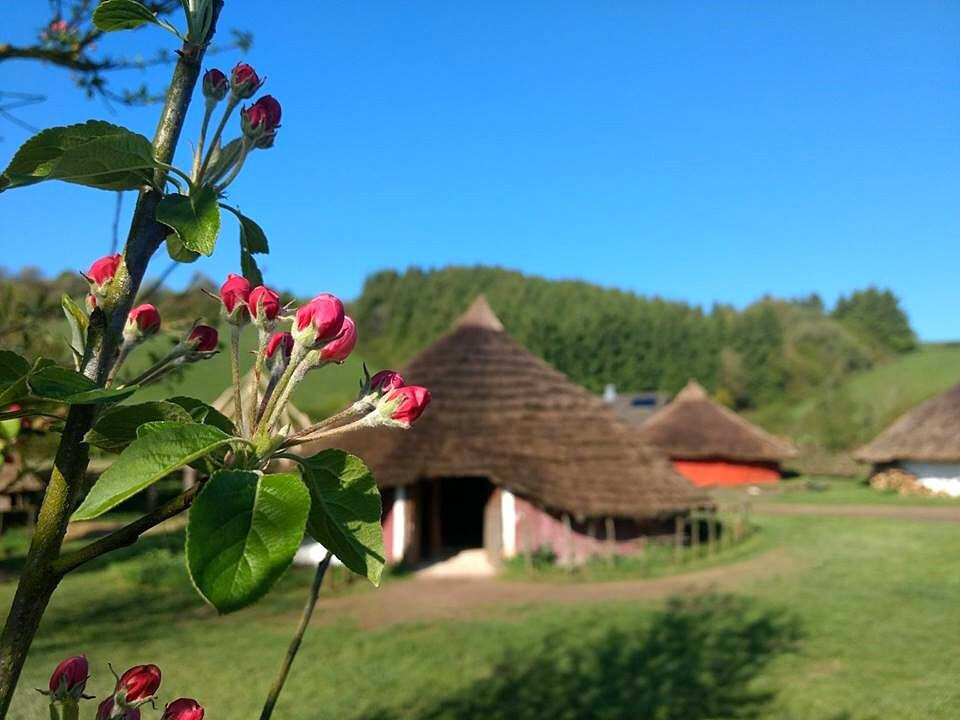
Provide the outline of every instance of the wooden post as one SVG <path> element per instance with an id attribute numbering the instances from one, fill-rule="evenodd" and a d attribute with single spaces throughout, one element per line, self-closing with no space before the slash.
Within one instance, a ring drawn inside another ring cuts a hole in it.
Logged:
<path id="1" fill-rule="evenodd" d="M 567 559 L 572 567 L 573 559 L 573 537 L 571 521 L 569 515 L 563 512 L 562 519 L 565 530 L 565 535 L 567 555 Z"/>
<path id="2" fill-rule="evenodd" d="M 711 510 L 708 516 L 708 555 L 714 555 L 716 551 L 716 510 Z"/>
<path id="3" fill-rule="evenodd" d="M 699 557 L 700 545 L 700 516 L 697 514 L 691 514 L 691 557 L 695 558 Z"/>
<path id="4" fill-rule="evenodd" d="M 678 514 L 675 518 L 674 547 L 674 559 L 675 563 L 679 563 L 682 559 L 684 524 L 684 517 Z"/>

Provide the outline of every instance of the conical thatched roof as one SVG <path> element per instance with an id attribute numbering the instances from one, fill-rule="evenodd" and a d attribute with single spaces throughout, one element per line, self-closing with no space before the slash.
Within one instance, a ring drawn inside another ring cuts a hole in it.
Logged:
<path id="1" fill-rule="evenodd" d="M 691 380 L 672 402 L 649 418 L 639 429 L 641 438 L 675 458 L 700 459 L 712 458 L 748 462 L 778 462 L 796 455 L 796 448 L 788 441 L 777 437 L 750 423 L 731 410 L 712 400 L 702 386 Z"/>
<path id="2" fill-rule="evenodd" d="M 447 334 L 413 360 L 402 372 L 409 383 L 429 387 L 433 400 L 423 417 L 409 430 L 379 429 L 355 433 L 334 442 L 338 446 L 356 452 L 370 464 L 381 487 L 404 485 L 425 477 L 483 476 L 550 509 L 572 513 L 577 517 L 649 517 L 713 505 L 710 499 L 679 475 L 666 457 L 638 443 L 635 431 L 614 415 L 602 401 L 523 348 L 506 333 L 485 299 L 480 296 Z"/>
<path id="3" fill-rule="evenodd" d="M 855 451 L 854 458 L 865 462 L 882 463 L 903 460 L 943 462 L 960 462 L 960 384 L 944 393 L 925 402 L 903 415 L 868 444 Z"/>

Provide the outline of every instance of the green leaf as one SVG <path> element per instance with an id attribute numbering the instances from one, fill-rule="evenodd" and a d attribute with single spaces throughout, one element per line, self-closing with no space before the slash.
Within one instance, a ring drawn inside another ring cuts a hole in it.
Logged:
<path id="1" fill-rule="evenodd" d="M 174 261 L 187 264 L 196 261 L 200 256 L 200 254 L 185 248 L 179 236 L 175 233 L 170 233 L 166 239 L 166 247 L 170 258 Z"/>
<path id="2" fill-rule="evenodd" d="M 27 378 L 30 371 L 30 365 L 27 360 L 12 351 L 0 350 L 0 406 L 4 406 L 28 395 Z"/>
<path id="3" fill-rule="evenodd" d="M 291 563 L 303 537 L 310 500 L 307 490 L 296 474 L 264 475 L 255 471 L 221 470 L 212 475 L 193 503 L 188 520 L 186 547 L 187 564 L 193 583 L 202 596 L 222 614 L 244 608 L 266 594 Z"/>
<path id="4" fill-rule="evenodd" d="M 22 145 L 4 172 L 4 181 L 0 183 L 0 190 L 27 185 L 46 180 L 61 180 L 107 190 L 134 190 L 150 182 L 152 169 L 156 166 L 150 141 L 145 137 L 119 126 L 101 121 L 92 120 L 81 124 L 47 129 L 34 136 Z"/>
<path id="5" fill-rule="evenodd" d="M 120 452 L 138 437 L 137 430 L 146 423 L 161 421 L 169 421 L 183 423 L 192 423 L 192 417 L 183 407 L 172 403 L 159 401 L 110 408 L 99 418 L 84 439 L 89 444 L 110 452 Z"/>
<path id="6" fill-rule="evenodd" d="M 236 429 L 234 424 L 231 420 L 216 409 L 197 399 L 185 396 L 176 396 L 166 401 L 178 405 L 186 410 L 191 416 L 194 422 L 212 426 L 217 428 L 230 435 L 236 435 Z"/>
<path id="7" fill-rule="evenodd" d="M 241 271 L 244 278 L 254 286 L 263 285 L 263 279 L 262 274 L 255 259 L 251 253 L 241 246 Z"/>
<path id="8" fill-rule="evenodd" d="M 155 14 L 144 5 L 136 0 L 101 0 L 92 17 L 93 23 L 96 28 L 106 32 L 133 29 L 149 23 L 160 24 Z"/>
<path id="9" fill-rule="evenodd" d="M 242 247 L 255 254 L 260 254 L 269 253 L 269 248 L 266 236 L 262 229 L 257 223 L 234 208 L 224 204 L 220 206 L 233 214 L 238 218 L 240 226 L 240 243 Z"/>
<path id="10" fill-rule="evenodd" d="M 38 398 L 70 404 L 90 404 L 117 401 L 133 394 L 138 389 L 136 386 L 119 389 L 104 389 L 82 374 L 54 364 L 44 364 L 30 372 L 27 382 L 32 394 Z"/>
<path id="11" fill-rule="evenodd" d="M 366 576 L 375 586 L 379 584 L 385 561 L 385 551 L 381 522 L 381 502 L 380 495 L 372 474 L 360 458 L 338 449 L 329 449 L 311 457 L 299 461 L 303 472 L 303 478 L 310 492 L 311 506 L 307 529 L 311 536 L 340 559 L 347 568 L 360 575 Z"/>
<path id="12" fill-rule="evenodd" d="M 73 300 L 68 294 L 64 293 L 61 299 L 61 305 L 71 331 L 70 347 L 73 352 L 78 370 L 82 358 L 82 354 L 85 343 L 86 333 L 89 321 L 86 313 Z"/>
<path id="13" fill-rule="evenodd" d="M 166 195 L 159 203 L 156 210 L 156 219 L 176 232 L 185 249 L 208 256 L 212 255 L 220 226 L 220 215 L 216 192 L 210 186 L 203 186 L 189 196 L 174 193 Z"/>
<path id="14" fill-rule="evenodd" d="M 141 433 L 121 454 L 116 461 L 99 478 L 71 519 L 75 520 L 87 520 L 97 517 L 165 476 L 231 442 L 232 438 L 218 429 L 211 426 L 193 423 L 160 422 L 152 424 L 151 432 Z"/>

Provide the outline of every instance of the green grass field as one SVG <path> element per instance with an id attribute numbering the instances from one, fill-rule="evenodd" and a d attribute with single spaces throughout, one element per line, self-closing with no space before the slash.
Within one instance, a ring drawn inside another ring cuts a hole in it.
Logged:
<path id="1" fill-rule="evenodd" d="M 955 524 L 911 521 L 757 515 L 765 551 L 748 561 L 763 572 L 742 573 L 733 562 L 717 592 L 678 604 L 663 599 L 507 606 L 464 620 L 431 620 L 367 629 L 326 612 L 322 601 L 275 717 L 286 720 L 489 719 L 498 718 L 714 718 L 741 717 L 849 720 L 959 717 L 960 711 L 957 598 L 960 593 L 960 535 Z M 288 639 L 309 580 L 309 572 L 290 571 L 267 601 L 237 614 L 218 618 L 193 595 L 181 564 L 179 534 L 149 538 L 108 565 L 102 562 L 67 579 L 54 598 L 26 668 L 10 717 L 23 720 L 45 717 L 44 701 L 32 688 L 43 686 L 50 669 L 64 655 L 85 651 L 92 661 L 91 691 L 101 694 L 109 681 L 106 662 L 119 666 L 152 661 L 164 668 L 164 698 L 187 693 L 202 699 L 212 719 L 255 717 Z M 356 582 L 338 593 L 378 593 Z M 0 598 L 8 603 L 14 586 L 9 580 L 0 585 Z"/>
<path id="2" fill-rule="evenodd" d="M 761 488 L 760 495 L 752 496 L 740 489 L 715 490 L 712 494 L 722 503 L 745 501 L 753 503 L 767 503 L 834 505 L 880 505 L 960 507 L 960 499 L 923 496 L 902 496 L 893 491 L 876 491 L 863 480 L 831 477 L 799 477 L 782 481 L 768 488 Z"/>

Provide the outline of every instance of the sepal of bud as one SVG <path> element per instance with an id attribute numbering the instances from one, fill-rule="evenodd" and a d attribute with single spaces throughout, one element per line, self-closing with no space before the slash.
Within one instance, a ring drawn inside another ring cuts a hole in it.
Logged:
<path id="1" fill-rule="evenodd" d="M 401 374 L 392 370 L 382 370 L 376 373 L 371 377 L 364 363 L 363 369 L 364 378 L 361 382 L 361 387 L 358 399 L 372 404 L 377 402 L 381 396 L 405 385 L 405 380 Z"/>

